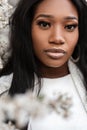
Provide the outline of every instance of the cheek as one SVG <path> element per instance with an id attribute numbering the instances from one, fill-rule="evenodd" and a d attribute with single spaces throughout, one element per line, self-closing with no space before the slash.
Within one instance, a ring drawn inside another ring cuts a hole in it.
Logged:
<path id="1" fill-rule="evenodd" d="M 41 55 L 38 53 L 40 53 L 43 47 L 42 41 L 43 41 L 41 37 L 39 37 L 41 36 L 37 34 L 39 33 L 33 33 L 32 37 L 33 47 L 33 48 L 35 55 Z"/>
<path id="2" fill-rule="evenodd" d="M 38 51 L 42 49 L 43 47 L 44 49 L 47 43 L 47 35 L 44 33 L 35 28 L 32 30 L 32 39 L 34 50 L 37 50 Z"/>
<path id="3" fill-rule="evenodd" d="M 34 38 L 32 36 L 33 40 L 32 39 L 33 43 L 33 47 L 34 51 L 39 53 L 42 49 L 42 47 L 43 49 L 45 45 L 42 43 L 44 42 L 42 38 L 39 36 L 41 35 L 37 36 L 36 35 L 34 36 L 33 34 Z"/>
<path id="4" fill-rule="evenodd" d="M 69 52 L 70 53 L 72 54 L 78 42 L 79 34 L 77 33 L 76 35 L 72 36 L 70 40 L 69 41 L 69 46 L 68 44 L 69 48 L 68 46 Z"/>

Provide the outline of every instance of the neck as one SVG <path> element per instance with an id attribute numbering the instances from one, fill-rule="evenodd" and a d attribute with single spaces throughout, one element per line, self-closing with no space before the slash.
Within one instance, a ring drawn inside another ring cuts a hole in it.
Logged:
<path id="1" fill-rule="evenodd" d="M 64 66 L 53 68 L 54 67 L 49 67 L 42 65 L 39 66 L 39 71 L 41 75 L 41 77 L 46 78 L 57 78 L 62 77 L 68 74 L 69 74 L 68 65 L 66 64 L 62 65 Z"/>

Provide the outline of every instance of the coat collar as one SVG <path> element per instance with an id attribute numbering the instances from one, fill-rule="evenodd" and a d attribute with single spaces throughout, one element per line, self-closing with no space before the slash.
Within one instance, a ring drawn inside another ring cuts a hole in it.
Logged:
<path id="1" fill-rule="evenodd" d="M 80 99 L 81 99 L 81 101 L 87 113 L 87 101 L 86 98 L 87 100 L 86 90 L 84 84 L 84 79 L 82 74 L 79 69 L 75 64 L 76 63 L 73 63 L 70 59 L 68 63 L 69 71 L 70 73 L 73 81 L 75 85 L 75 87 Z"/>
<path id="2" fill-rule="evenodd" d="M 13 74 L 9 74 L 11 75 L 3 76 L 0 78 L 0 97 L 1 97 L 7 94 L 10 88 L 13 76 Z"/>

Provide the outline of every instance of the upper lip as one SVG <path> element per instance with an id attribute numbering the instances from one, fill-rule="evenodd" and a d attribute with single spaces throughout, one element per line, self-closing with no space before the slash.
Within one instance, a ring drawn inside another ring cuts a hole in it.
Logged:
<path id="1" fill-rule="evenodd" d="M 45 52 L 58 53 L 65 53 L 67 52 L 62 49 L 52 48 L 44 50 Z"/>

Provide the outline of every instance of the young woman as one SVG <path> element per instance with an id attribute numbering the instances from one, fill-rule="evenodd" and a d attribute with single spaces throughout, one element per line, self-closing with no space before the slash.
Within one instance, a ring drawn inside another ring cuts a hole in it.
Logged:
<path id="1" fill-rule="evenodd" d="M 24 93 L 28 90 L 36 92 L 36 95 L 43 94 L 49 98 L 55 98 L 56 93 L 59 92 L 63 93 L 67 93 L 71 96 L 73 101 L 72 112 L 71 117 L 67 120 L 65 120 L 53 112 L 47 115 L 44 119 L 37 121 L 37 123 L 32 122 L 32 130 L 43 130 L 48 129 L 52 130 L 79 129 L 87 129 L 87 123 L 84 122 L 87 120 L 86 92 L 87 88 L 87 59 L 86 55 L 87 51 L 87 6 L 85 0 L 49 0 L 21 0 L 18 5 L 11 19 L 10 25 L 11 27 L 10 43 L 12 48 L 12 54 L 8 62 L 4 68 L 1 73 L 1 77 L 0 81 L 1 89 L 0 93 L 3 95 L 7 92 L 12 95 L 19 93 Z M 78 122 L 78 124 L 75 123 Z"/>

